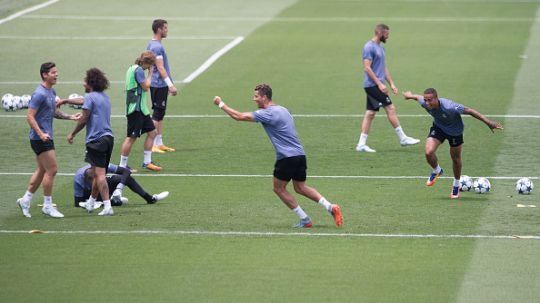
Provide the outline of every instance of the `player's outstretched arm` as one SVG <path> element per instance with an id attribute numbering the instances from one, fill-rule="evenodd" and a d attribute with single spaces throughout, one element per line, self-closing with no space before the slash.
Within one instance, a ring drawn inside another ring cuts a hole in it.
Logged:
<path id="1" fill-rule="evenodd" d="M 213 103 L 223 110 L 226 113 L 232 118 L 237 121 L 246 121 L 255 122 L 255 120 L 252 113 L 250 112 L 239 112 L 232 108 L 226 105 L 219 96 L 216 96 L 213 101 Z"/>
<path id="2" fill-rule="evenodd" d="M 502 124 L 499 122 L 492 121 L 488 119 L 483 115 L 477 111 L 471 108 L 465 107 L 464 112 L 464 114 L 466 114 L 470 115 L 483 122 L 489 127 L 492 132 L 494 132 L 494 129 L 498 129 L 502 130 L 503 128 Z"/>
<path id="3" fill-rule="evenodd" d="M 403 97 L 404 95 L 405 100 L 414 100 L 418 101 L 421 96 L 419 95 L 414 94 L 410 91 L 404 91 L 406 92 L 402 92 Z"/>

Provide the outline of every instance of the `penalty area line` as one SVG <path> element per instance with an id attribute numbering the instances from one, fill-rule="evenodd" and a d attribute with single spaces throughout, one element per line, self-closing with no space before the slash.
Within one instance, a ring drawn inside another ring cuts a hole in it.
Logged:
<path id="1" fill-rule="evenodd" d="M 30 233 L 41 234 L 82 235 L 164 235 L 181 236 L 185 235 L 204 236 L 221 236 L 244 237 L 324 237 L 347 238 L 403 238 L 408 239 L 412 238 L 425 239 L 519 239 L 540 240 L 540 236 L 530 235 L 485 235 L 473 234 L 469 235 L 451 234 L 388 234 L 366 233 L 319 233 L 315 232 L 311 233 L 303 232 L 271 232 L 249 231 L 215 231 L 193 230 L 142 230 L 120 231 L 80 230 L 64 231 L 58 230 L 54 231 L 36 230 L 0 230 L 0 234 L 26 234 Z"/>

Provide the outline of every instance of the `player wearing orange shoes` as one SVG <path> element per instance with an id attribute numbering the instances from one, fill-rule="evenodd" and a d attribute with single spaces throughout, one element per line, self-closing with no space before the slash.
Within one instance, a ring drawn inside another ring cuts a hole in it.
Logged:
<path id="1" fill-rule="evenodd" d="M 298 204 L 293 195 L 287 191 L 287 185 L 292 180 L 295 192 L 317 202 L 326 209 L 333 218 L 337 227 L 341 227 L 344 223 L 339 204 L 333 204 L 327 200 L 314 188 L 310 187 L 305 184 L 307 176 L 306 172 L 307 168 L 305 153 L 297 134 L 293 118 L 287 109 L 274 103 L 272 99 L 272 88 L 266 84 L 256 85 L 253 98 L 259 109 L 253 112 L 239 112 L 226 105 L 218 95 L 212 101 L 233 119 L 239 121 L 260 122 L 267 133 L 276 151 L 276 161 L 273 176 L 273 190 L 283 202 L 287 206 L 299 217 L 300 221 L 295 227 L 300 228 L 309 228 L 313 225 L 311 219 Z"/>

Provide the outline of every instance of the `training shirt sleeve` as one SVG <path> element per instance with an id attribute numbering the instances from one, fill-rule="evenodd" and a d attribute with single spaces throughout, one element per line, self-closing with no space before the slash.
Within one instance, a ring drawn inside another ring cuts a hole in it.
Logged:
<path id="1" fill-rule="evenodd" d="M 82 108 L 87 110 L 92 111 L 93 107 L 93 101 L 89 94 L 86 94 L 84 97 L 84 102 Z"/>
<path id="2" fill-rule="evenodd" d="M 264 109 L 260 109 L 252 113 L 255 121 L 258 122 L 266 124 L 269 124 L 272 120 L 272 113 L 268 110 Z"/>
<path id="3" fill-rule="evenodd" d="M 418 100 L 418 102 L 421 107 L 426 108 L 425 101 L 423 97 L 424 96 L 420 96 Z"/>
<path id="4" fill-rule="evenodd" d="M 451 101 L 451 103 L 453 110 L 455 110 L 457 113 L 462 114 L 464 113 L 465 106 L 459 103 Z"/>
<path id="5" fill-rule="evenodd" d="M 373 47 L 372 47 L 368 44 L 366 44 L 363 49 L 363 54 L 362 56 L 363 60 L 368 60 L 373 61 L 374 56 L 374 52 Z"/>
<path id="6" fill-rule="evenodd" d="M 28 107 L 34 109 L 38 109 L 42 103 L 46 100 L 46 97 L 44 95 L 37 93 L 33 93 L 29 102 Z"/>
<path id="7" fill-rule="evenodd" d="M 160 45 L 152 45 L 150 48 L 150 49 L 155 55 L 157 60 L 158 59 L 163 59 L 164 52 L 164 48 Z"/>
<path id="8" fill-rule="evenodd" d="M 146 79 L 144 71 L 141 67 L 137 67 L 136 71 L 135 72 L 135 78 L 137 82 L 138 83 L 140 84 L 144 82 Z"/>

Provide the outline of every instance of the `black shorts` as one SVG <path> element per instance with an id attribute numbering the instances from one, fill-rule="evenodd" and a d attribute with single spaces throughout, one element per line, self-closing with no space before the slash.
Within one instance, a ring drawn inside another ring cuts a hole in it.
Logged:
<path id="1" fill-rule="evenodd" d="M 379 111 L 380 107 L 385 107 L 391 104 L 392 104 L 391 100 L 388 95 L 382 92 L 378 87 L 379 86 L 372 86 L 374 87 L 370 87 L 364 88 L 364 89 L 366 93 L 366 109 L 369 110 L 375 111 Z"/>
<path id="2" fill-rule="evenodd" d="M 442 144 L 447 138 L 451 147 L 457 147 L 463 144 L 464 143 L 463 138 L 463 134 L 461 134 L 457 136 L 452 136 L 447 134 L 440 128 L 434 124 L 433 124 L 430 130 L 428 137 L 431 137 L 439 140 Z"/>
<path id="3" fill-rule="evenodd" d="M 55 149 L 53 140 L 50 140 L 45 142 L 41 140 L 30 140 L 30 144 L 32 149 L 36 155 L 40 155 L 40 154 L 49 150 L 53 150 Z"/>
<path id="4" fill-rule="evenodd" d="M 86 149 L 85 162 L 86 162 L 95 167 L 106 168 L 108 167 L 110 160 L 114 144 L 114 138 L 109 135 L 99 138 L 86 144 Z"/>
<path id="5" fill-rule="evenodd" d="M 127 137 L 139 137 L 143 134 L 151 131 L 155 129 L 154 123 L 153 122 L 149 115 L 144 115 L 139 111 L 135 111 L 127 116 L 128 123 L 127 126 Z"/>
<path id="6" fill-rule="evenodd" d="M 168 87 L 150 87 L 150 91 L 152 103 L 152 108 L 154 111 L 152 115 L 153 120 L 157 121 L 161 121 L 164 117 L 167 104 L 168 95 L 169 91 Z"/>
<path id="7" fill-rule="evenodd" d="M 280 180 L 285 181 L 289 181 L 292 179 L 296 181 L 302 181 L 302 182 L 306 180 L 306 176 L 307 164 L 306 158 L 303 154 L 302 156 L 297 156 L 285 158 L 276 161 L 273 176 Z"/>

